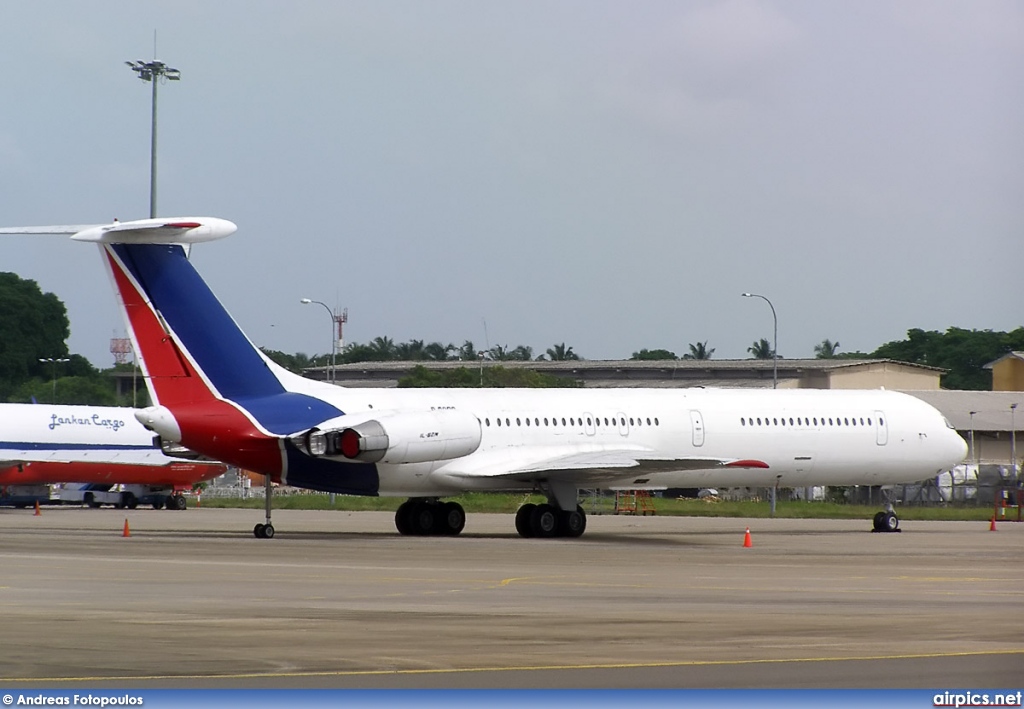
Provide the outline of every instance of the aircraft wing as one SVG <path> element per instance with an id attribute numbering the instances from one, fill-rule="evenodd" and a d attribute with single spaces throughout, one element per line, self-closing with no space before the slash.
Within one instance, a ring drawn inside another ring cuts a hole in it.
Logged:
<path id="1" fill-rule="evenodd" d="M 42 462 L 65 463 L 107 463 L 116 465 L 123 464 L 160 466 L 183 461 L 165 455 L 158 449 L 114 449 L 113 448 L 91 448 L 37 449 L 14 449 L 6 448 L 0 449 L 0 467 L 9 467 L 21 463 Z"/>
<path id="2" fill-rule="evenodd" d="M 605 448 L 583 451 L 573 448 L 546 447 L 538 449 L 509 449 L 488 452 L 453 461 L 436 471 L 435 475 L 457 478 L 506 478 L 520 480 L 557 479 L 574 482 L 579 486 L 605 483 L 627 476 L 680 471 L 711 470 L 723 468 L 768 468 L 768 464 L 760 460 L 715 457 L 653 458 L 651 450 L 632 447 Z"/>

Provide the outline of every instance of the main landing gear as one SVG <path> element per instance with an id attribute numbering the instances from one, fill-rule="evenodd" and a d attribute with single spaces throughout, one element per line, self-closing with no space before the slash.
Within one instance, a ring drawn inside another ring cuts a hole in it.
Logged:
<path id="1" fill-rule="evenodd" d="M 275 534 L 275 530 L 271 522 L 272 496 L 272 482 L 270 476 L 266 474 L 265 479 L 265 507 L 266 523 L 259 523 L 254 526 L 253 533 L 256 538 L 267 539 L 273 538 Z"/>
<path id="2" fill-rule="evenodd" d="M 542 538 L 566 537 L 573 538 L 581 536 L 586 528 L 586 515 L 582 507 L 578 505 L 573 510 L 562 510 L 556 505 L 527 503 L 520 507 L 516 514 L 515 523 L 516 529 L 520 536 L 527 538 L 533 537 Z"/>
<path id="3" fill-rule="evenodd" d="M 899 519 L 891 509 L 886 511 L 881 511 L 875 514 L 873 521 L 873 532 L 884 532 L 888 533 L 897 532 L 902 532 L 899 528 Z"/>
<path id="4" fill-rule="evenodd" d="M 465 512 L 462 506 L 455 502 L 442 502 L 435 498 L 412 498 L 403 503 L 396 512 L 395 519 L 396 529 L 403 535 L 428 536 L 456 536 L 463 530 L 466 520 Z"/>

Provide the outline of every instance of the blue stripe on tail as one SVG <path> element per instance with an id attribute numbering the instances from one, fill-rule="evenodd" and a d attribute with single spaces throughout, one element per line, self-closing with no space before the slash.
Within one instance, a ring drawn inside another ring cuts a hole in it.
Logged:
<path id="1" fill-rule="evenodd" d="M 266 430 L 279 435 L 288 435 L 342 414 L 337 408 L 317 398 L 287 391 L 187 259 L 181 245 L 116 244 L 111 247 L 176 336 L 182 349 L 187 352 L 221 397 L 233 401 L 249 411 Z"/>

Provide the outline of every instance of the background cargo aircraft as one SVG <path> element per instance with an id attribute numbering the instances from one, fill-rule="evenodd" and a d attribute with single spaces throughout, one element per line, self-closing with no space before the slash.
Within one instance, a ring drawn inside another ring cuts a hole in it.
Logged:
<path id="1" fill-rule="evenodd" d="M 38 485 L 61 483 L 88 483 L 107 490 L 116 485 L 147 486 L 147 494 L 155 498 L 161 497 L 169 509 L 185 509 L 185 498 L 173 491 L 223 474 L 228 467 L 221 463 L 184 460 L 166 455 L 154 442 L 155 436 L 135 419 L 132 408 L 30 404 L 0 404 L 0 487 Z M 122 505 L 134 508 L 139 493 L 128 490 L 122 493 Z"/>
<path id="2" fill-rule="evenodd" d="M 73 239 L 100 243 L 156 406 L 138 412 L 139 421 L 162 437 L 215 459 L 267 475 L 269 479 L 301 487 L 344 494 L 407 496 L 396 514 L 396 526 L 402 534 L 458 534 L 466 522 L 461 505 L 440 500 L 469 490 L 538 491 L 548 497 L 545 504 L 522 506 L 516 516 L 516 528 L 523 537 L 580 536 L 586 527 L 585 513 L 577 503 L 578 489 L 750 486 L 877 485 L 922 480 L 963 460 L 967 446 L 936 409 L 912 397 L 889 391 L 756 390 L 345 389 L 299 377 L 270 362 L 240 330 L 187 259 L 183 246 L 232 234 L 236 225 L 214 218 L 144 219 L 88 228 L 45 227 L 28 230 L 37 233 L 74 233 Z M 899 523 L 891 510 L 876 515 L 876 528 L 895 529 Z M 268 494 L 267 521 L 254 527 L 256 537 L 273 537 Z"/>

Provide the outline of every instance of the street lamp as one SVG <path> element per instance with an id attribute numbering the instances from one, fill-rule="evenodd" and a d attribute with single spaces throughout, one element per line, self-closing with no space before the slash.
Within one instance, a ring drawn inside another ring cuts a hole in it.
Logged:
<path id="1" fill-rule="evenodd" d="M 157 164 L 157 91 L 158 79 L 174 81 L 180 80 L 180 74 L 179 70 L 169 67 L 163 62 L 155 60 L 149 62 L 137 61 L 129 61 L 125 62 L 138 76 L 142 80 L 152 83 L 151 136 L 151 173 L 150 196 L 150 218 L 156 218 L 156 186 Z"/>
<path id="2" fill-rule="evenodd" d="M 1016 439 L 1015 418 L 1015 411 L 1018 404 L 1015 402 L 1010 404 L 1011 422 L 1011 470 L 1016 481 L 1017 475 L 1017 466 L 1016 447 L 1015 443 Z"/>
<path id="3" fill-rule="evenodd" d="M 70 358 L 38 358 L 38 361 L 42 363 L 53 363 L 52 403 L 56 404 L 56 395 L 55 395 L 57 375 L 57 364 L 69 362 Z"/>
<path id="4" fill-rule="evenodd" d="M 334 325 L 336 321 L 336 316 L 329 306 L 320 301 L 307 298 L 301 298 L 300 303 L 305 304 L 309 304 L 313 303 L 321 305 L 328 312 L 331 319 L 331 339 L 332 343 L 331 356 L 331 363 L 328 381 L 334 382 L 335 378 L 335 369 L 336 341 L 334 335 Z"/>
<path id="5" fill-rule="evenodd" d="M 751 293 L 741 293 L 742 297 L 750 297 L 763 299 L 768 304 L 771 309 L 773 316 L 774 327 L 773 336 L 773 389 L 777 388 L 777 327 L 778 323 L 775 308 L 769 299 L 763 295 Z"/>

